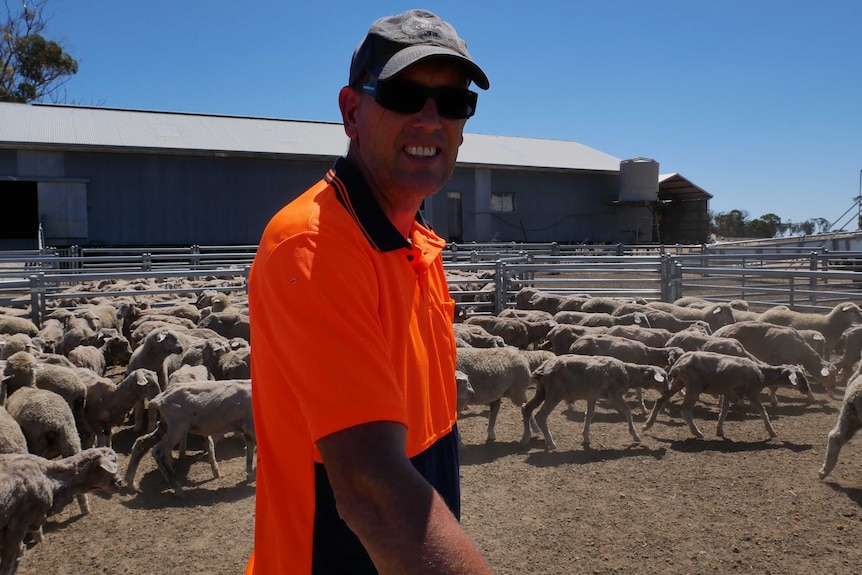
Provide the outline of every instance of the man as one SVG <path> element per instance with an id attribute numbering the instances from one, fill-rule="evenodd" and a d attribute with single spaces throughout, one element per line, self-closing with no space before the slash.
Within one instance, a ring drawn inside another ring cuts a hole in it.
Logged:
<path id="1" fill-rule="evenodd" d="M 439 191 L 452 174 L 467 118 L 475 112 L 477 95 L 467 89 L 471 81 L 484 90 L 490 86 L 485 73 L 474 63 L 453 27 L 428 11 L 415 10 L 377 20 L 353 55 L 348 85 L 339 92 L 339 104 L 350 143 L 347 158 L 340 158 L 322 180 L 280 211 L 267 225 L 249 278 L 249 299 L 253 345 L 252 367 L 254 412 L 258 443 L 255 546 L 246 574 L 358 574 L 373 573 L 484 574 L 491 570 L 457 522 L 460 510 L 454 370 L 456 355 L 452 325 L 454 304 L 448 293 L 440 255 L 445 242 L 424 225 L 418 211 L 424 198 Z"/>

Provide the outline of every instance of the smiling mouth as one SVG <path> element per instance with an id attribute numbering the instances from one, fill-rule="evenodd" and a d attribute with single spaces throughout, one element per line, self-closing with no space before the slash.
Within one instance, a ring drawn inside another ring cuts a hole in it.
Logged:
<path id="1" fill-rule="evenodd" d="M 419 158 L 426 158 L 435 156 L 438 152 L 438 148 L 429 146 L 409 146 L 404 148 L 404 150 L 408 155 Z"/>

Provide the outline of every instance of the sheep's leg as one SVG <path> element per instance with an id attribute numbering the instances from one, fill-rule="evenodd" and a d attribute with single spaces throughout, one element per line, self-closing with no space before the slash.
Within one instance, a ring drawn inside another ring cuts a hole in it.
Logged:
<path id="1" fill-rule="evenodd" d="M 652 410 L 646 422 L 642 427 L 642 431 L 648 431 L 654 424 L 658 416 L 670 399 L 676 392 L 676 390 L 669 390 L 671 391 L 664 392 L 654 405 Z"/>
<path id="2" fill-rule="evenodd" d="M 17 569 L 18 563 L 24 552 L 24 546 L 23 542 L 25 534 L 23 530 L 12 527 L 7 527 L 0 531 L 0 575 L 13 575 Z"/>
<path id="3" fill-rule="evenodd" d="M 155 445 L 163 436 L 166 430 L 165 426 L 161 425 L 154 431 L 138 438 L 133 445 L 124 479 L 126 485 L 131 489 L 135 491 L 139 491 L 139 486 L 134 480 L 137 468 L 143 455 Z"/>
<path id="4" fill-rule="evenodd" d="M 681 414 L 685 422 L 687 423 L 692 434 L 698 438 L 703 439 L 704 437 L 703 433 L 701 432 L 693 421 L 692 410 L 700 394 L 690 390 L 686 395 L 681 408 Z"/>
<path id="5" fill-rule="evenodd" d="M 633 420 L 631 409 L 622 397 L 615 397 L 610 398 L 610 402 L 623 417 L 624 417 L 628 424 L 630 434 L 633 437 L 634 443 L 639 444 L 641 439 L 635 427 Z"/>
<path id="6" fill-rule="evenodd" d="M 845 403 L 839 415 L 838 421 L 828 434 L 827 454 L 823 464 L 819 471 L 819 475 L 820 479 L 824 479 L 834 468 L 837 463 L 839 453 L 844 444 L 848 442 L 855 434 L 862 424 L 859 420 L 858 414 L 855 409 Z"/>
<path id="7" fill-rule="evenodd" d="M 772 426 L 768 415 L 765 408 L 762 404 L 757 396 L 757 392 L 753 392 L 748 394 L 749 398 L 760 414 L 763 421 L 765 427 L 771 438 L 773 438 L 777 435 Z"/>
<path id="8" fill-rule="evenodd" d="M 90 513 L 90 509 L 89 500 L 87 494 L 79 494 L 75 496 L 78 503 L 81 515 L 87 515 Z"/>
<path id="9" fill-rule="evenodd" d="M 779 403 L 777 397 L 777 386 L 770 386 L 769 389 L 770 405 L 773 407 L 778 407 Z"/>
<path id="10" fill-rule="evenodd" d="M 143 400 L 141 400 L 134 405 L 134 425 L 133 430 L 137 433 L 143 432 L 144 428 L 144 424 L 143 422 L 145 406 Z"/>
<path id="11" fill-rule="evenodd" d="M 490 408 L 487 431 L 487 442 L 492 442 L 496 440 L 495 431 L 495 426 L 501 403 L 501 399 L 499 398 L 489 404 Z"/>
<path id="12" fill-rule="evenodd" d="M 156 462 L 158 468 L 177 496 L 182 496 L 182 488 L 178 480 L 174 471 L 172 453 L 173 448 L 179 440 L 178 434 L 168 431 L 153 449 L 152 454 Z"/>
<path id="13" fill-rule="evenodd" d="M 256 472 L 254 465 L 256 442 L 254 435 L 244 432 L 243 437 L 245 442 L 246 454 L 246 461 L 247 481 L 255 481 L 256 477 Z"/>
<path id="14" fill-rule="evenodd" d="M 535 419 L 544 437 L 547 449 L 552 450 L 557 448 L 547 424 L 547 419 L 549 415 L 558 402 L 558 401 L 551 402 L 546 400 L 535 416 Z M 525 420 L 525 426 L 528 424 Z"/>
<path id="15" fill-rule="evenodd" d="M 641 412 L 644 416 L 648 411 L 644 402 L 643 397 L 643 389 L 640 387 L 636 387 L 635 393 L 636 397 L 636 401 Z"/>
<path id="16" fill-rule="evenodd" d="M 523 421 L 524 429 L 521 442 L 524 445 L 528 444 L 532 436 L 531 428 L 542 431 L 532 413 L 536 407 L 544 401 L 545 395 L 544 388 L 540 383 L 533 398 L 524 405 L 521 409 Z"/>
<path id="17" fill-rule="evenodd" d="M 720 437 L 724 437 L 723 425 L 729 410 L 729 408 L 731 401 L 730 397 L 726 393 L 720 397 L 720 411 L 719 415 L 717 428 L 716 435 Z"/>
<path id="18" fill-rule="evenodd" d="M 582 444 L 585 447 L 589 446 L 591 442 L 590 437 L 590 426 L 595 414 L 596 398 L 591 398 L 587 400 L 587 408 L 585 414 Z"/>
<path id="19" fill-rule="evenodd" d="M 220 478 L 220 472 L 218 464 L 216 460 L 215 453 L 215 448 L 212 436 L 207 434 L 206 438 L 208 453 L 208 457 L 212 472 L 214 478 Z"/>

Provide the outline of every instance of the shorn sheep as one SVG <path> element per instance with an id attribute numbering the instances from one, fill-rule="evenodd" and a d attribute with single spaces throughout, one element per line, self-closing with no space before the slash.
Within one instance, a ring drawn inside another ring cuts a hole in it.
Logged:
<path id="1" fill-rule="evenodd" d="M 177 495 L 182 495 L 182 488 L 173 468 L 171 450 L 190 433 L 207 437 L 209 461 L 214 477 L 219 477 L 220 473 L 215 457 L 215 451 L 211 436 L 233 432 L 241 432 L 246 446 L 246 468 L 248 481 L 254 481 L 254 454 L 256 445 L 251 402 L 251 380 L 220 380 L 184 383 L 170 388 L 153 398 L 150 404 L 159 411 L 160 421 L 156 430 L 137 439 L 133 445 L 125 477 L 127 485 L 134 490 L 138 489 L 134 477 L 141 458 L 145 452 L 155 445 L 153 455 L 159 469 Z"/>
<path id="2" fill-rule="evenodd" d="M 640 443 L 641 439 L 634 426 L 631 411 L 622 396 L 632 387 L 644 387 L 664 392 L 667 384 L 667 374 L 659 367 L 629 363 L 610 357 L 590 357 L 575 355 L 561 355 L 546 361 L 533 372 L 532 378 L 536 383 L 536 394 L 522 409 L 524 431 L 521 442 L 526 445 L 531 439 L 531 422 L 534 410 L 541 405 L 535 416 L 535 421 L 542 432 L 548 449 L 557 449 L 546 420 L 552 410 L 562 401 L 587 400 L 587 406 L 583 431 L 583 446 L 591 445 L 590 426 L 598 399 L 606 399 L 626 419 L 630 433 L 635 443 Z"/>
<path id="3" fill-rule="evenodd" d="M 837 305 L 829 312 L 825 314 L 793 311 L 783 306 L 774 307 L 761 314 L 759 320 L 775 324 L 788 326 L 798 329 L 810 329 L 818 331 L 824 336 L 827 353 L 832 353 L 836 348 L 842 333 L 855 324 L 862 324 L 862 309 L 855 303 L 846 302 Z"/>
<path id="4" fill-rule="evenodd" d="M 93 448 L 63 459 L 51 461 L 32 454 L 10 454 L 0 455 L 0 575 L 11 575 L 15 573 L 24 549 L 23 541 L 26 533 L 33 532 L 37 540 L 41 540 L 41 527 L 47 518 L 58 513 L 75 498 L 93 490 L 102 490 L 110 495 L 118 492 L 121 485 L 115 452 L 107 448 Z"/>
<path id="5" fill-rule="evenodd" d="M 672 396 L 684 389 L 685 397 L 681 409 L 681 413 L 692 434 L 699 438 L 705 437 L 693 421 L 692 410 L 700 394 L 705 393 L 721 397 L 717 431 L 717 436 L 724 437 L 723 424 L 728 412 L 730 401 L 743 397 L 749 400 L 757 409 L 771 438 L 776 436 L 766 411 L 759 399 L 759 393 L 767 386 L 777 384 L 789 385 L 804 394 L 808 394 L 808 383 L 801 368 L 794 365 L 771 366 L 765 363 L 745 358 L 704 351 L 689 351 L 682 355 L 668 372 L 669 386 L 656 403 L 642 430 L 646 431 L 651 428 L 659 414 Z"/>

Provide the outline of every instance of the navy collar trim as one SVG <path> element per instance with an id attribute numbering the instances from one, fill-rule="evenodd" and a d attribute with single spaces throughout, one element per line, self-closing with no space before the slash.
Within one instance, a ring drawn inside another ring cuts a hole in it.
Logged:
<path id="1" fill-rule="evenodd" d="M 376 249 L 383 252 L 392 251 L 410 247 L 409 243 L 396 229 L 381 209 L 364 178 L 352 161 L 345 157 L 340 157 L 324 178 L 334 189 L 339 202 L 345 207 L 356 222 L 371 245 Z M 426 225 L 420 213 L 416 213 L 416 221 L 422 225 Z"/>

